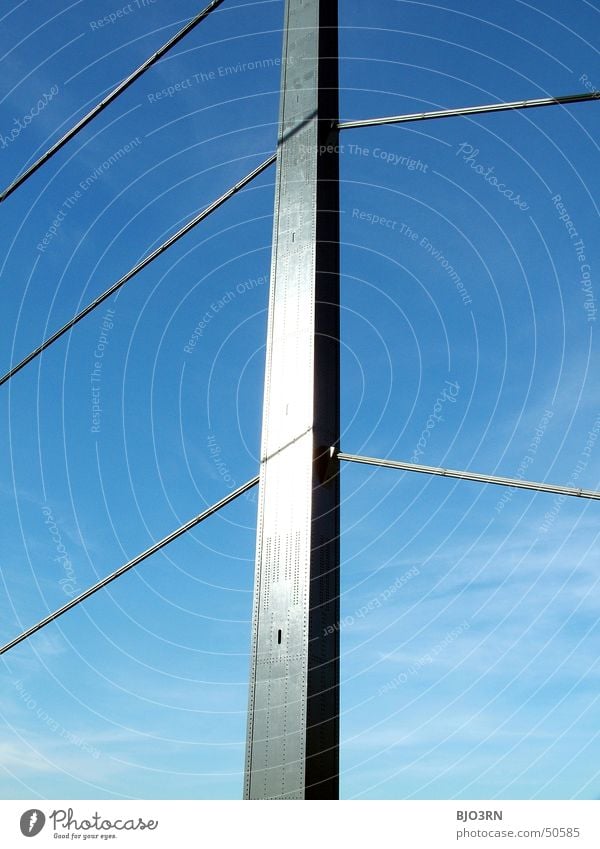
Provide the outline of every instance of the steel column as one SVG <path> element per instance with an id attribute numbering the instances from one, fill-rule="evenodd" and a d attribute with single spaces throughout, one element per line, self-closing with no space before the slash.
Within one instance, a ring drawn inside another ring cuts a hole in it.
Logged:
<path id="1" fill-rule="evenodd" d="M 339 249 L 337 4 L 331 0 L 287 0 L 282 67 L 282 84 L 264 399 L 245 786 L 245 798 L 325 799 L 338 798 L 339 631 L 336 625 L 339 618 L 339 479 L 335 468 L 339 438 Z"/>

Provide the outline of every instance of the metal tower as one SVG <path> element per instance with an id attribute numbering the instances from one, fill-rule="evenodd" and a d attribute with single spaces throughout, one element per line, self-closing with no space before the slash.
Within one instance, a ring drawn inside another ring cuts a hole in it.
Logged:
<path id="1" fill-rule="evenodd" d="M 339 247 L 337 3 L 330 0 L 287 0 L 282 63 L 282 80 L 264 402 L 245 784 L 245 798 L 338 798 L 339 635 L 336 625 L 339 619 L 339 480 L 336 470 L 339 430 Z"/>
<path id="2" fill-rule="evenodd" d="M 278 150 L 202 209 L 0 377 L 1 388 L 200 223 L 277 161 L 277 169 L 260 474 L 238 487 L 0 647 L 0 656 L 11 650 L 260 483 L 244 797 L 251 799 L 338 799 L 339 697 L 339 461 L 600 501 L 600 491 L 405 462 L 400 459 L 368 457 L 339 451 L 339 131 L 578 103 L 600 101 L 596 90 L 557 96 L 338 122 L 338 35 L 337 0 L 286 0 Z M 1 205 L 134 82 L 225 1 L 213 0 L 107 95 L 0 193 Z"/>

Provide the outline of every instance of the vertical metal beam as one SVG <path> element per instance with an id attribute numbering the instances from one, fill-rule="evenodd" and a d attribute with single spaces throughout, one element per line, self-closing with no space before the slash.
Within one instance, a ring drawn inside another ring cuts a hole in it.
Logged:
<path id="1" fill-rule="evenodd" d="M 338 798 L 339 667 L 339 479 L 335 466 L 339 437 L 339 249 L 337 1 L 330 0 L 287 0 L 282 67 L 282 85 L 264 400 L 245 787 L 245 798 L 328 799 Z"/>

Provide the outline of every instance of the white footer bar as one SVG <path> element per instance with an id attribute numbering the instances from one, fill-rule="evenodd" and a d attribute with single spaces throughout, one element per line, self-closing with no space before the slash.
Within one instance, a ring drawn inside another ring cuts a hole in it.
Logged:
<path id="1" fill-rule="evenodd" d="M 304 849 L 308 846 L 338 846 L 347 849 L 372 849 L 386 846 L 410 849 L 444 849 L 448 847 L 575 847 L 579 849 L 597 849 L 600 845 L 600 802 L 594 801 L 352 801 L 312 803 L 301 809 L 296 802 L 181 801 L 54 801 L 26 800 L 0 802 L 0 844 L 8 847 L 62 845 L 72 844 L 187 848 L 257 846 L 261 849 Z M 28 836 L 35 837 L 35 842 L 27 844 Z M 31 834 L 24 833 L 31 825 Z"/>

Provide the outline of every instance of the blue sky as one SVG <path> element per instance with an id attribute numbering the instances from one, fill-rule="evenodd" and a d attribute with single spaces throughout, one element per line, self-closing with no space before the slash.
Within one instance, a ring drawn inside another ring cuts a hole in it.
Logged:
<path id="1" fill-rule="evenodd" d="M 597 388 L 597 214 L 599 106 L 592 104 L 348 131 L 342 134 L 343 450 L 600 489 L 600 398 Z M 343 468 L 341 792 L 345 798 L 599 798 L 598 504 L 354 466 Z M 0 515 L 2 566 L 0 637 L 5 641 L 257 473 L 274 171 L 269 169 L 1 390 Z M 7 655 L 1 662 L 0 795 L 4 798 L 240 798 L 242 785 L 256 502 L 249 494 Z M 3 372 L 209 202 L 272 153 L 276 139 L 283 2 L 227 2 L 0 207 L 2 306 L 0 361 Z M 597 4 L 583 0 L 428 3 L 387 0 L 370 5 L 343 0 L 341 8 L 341 116 L 347 119 L 600 89 Z M 5 186 L 113 86 L 199 10 L 191 1 L 52 3 L 4 3 L 0 20 L 0 179 Z M 44 94 L 44 109 L 24 122 Z"/>

